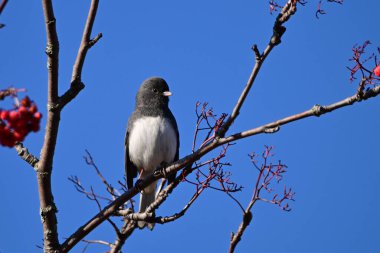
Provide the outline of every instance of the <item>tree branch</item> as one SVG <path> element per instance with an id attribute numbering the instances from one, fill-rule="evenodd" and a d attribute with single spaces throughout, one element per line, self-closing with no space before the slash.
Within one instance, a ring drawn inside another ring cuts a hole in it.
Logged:
<path id="1" fill-rule="evenodd" d="M 197 190 L 189 201 L 180 212 L 174 214 L 170 216 L 162 217 L 157 217 L 153 220 L 157 223 L 163 224 L 166 223 L 174 221 L 183 216 L 184 216 L 187 211 L 199 196 L 203 191 L 204 191 L 205 187 L 201 187 L 201 188 Z"/>
<path id="2" fill-rule="evenodd" d="M 73 67 L 72 76 L 71 82 L 77 81 L 81 81 L 81 79 L 82 71 L 85 59 L 88 49 L 94 45 L 102 36 L 102 34 L 101 33 L 96 36 L 96 39 L 92 40 L 90 39 L 92 31 L 93 26 L 98 8 L 99 0 L 92 0 L 88 15 L 83 33 L 80 47 L 78 51 L 77 57 L 75 63 Z"/>
<path id="3" fill-rule="evenodd" d="M 113 187 L 111 186 L 113 185 L 109 184 L 97 166 L 92 156 L 88 150 L 85 150 L 87 154 L 87 156 L 84 156 L 84 157 L 86 164 L 94 168 L 98 176 L 101 180 L 102 182 L 105 186 L 108 193 L 112 196 L 113 200 L 117 197 L 121 195 L 119 191 Z"/>
<path id="4" fill-rule="evenodd" d="M 81 45 L 73 71 L 78 82 L 73 82 L 69 90 L 61 97 L 58 96 L 58 81 L 59 59 L 59 43 L 56 28 L 56 21 L 51 0 L 42 0 L 43 11 L 46 25 L 47 45 L 45 51 L 48 57 L 48 110 L 46 128 L 44 142 L 41 152 L 40 160 L 38 164 L 38 171 L 37 175 L 40 200 L 41 217 L 43 225 L 44 235 L 44 252 L 60 252 L 60 245 L 58 239 L 56 214 L 57 210 L 53 200 L 51 181 L 52 166 L 58 133 L 61 109 L 68 103 L 79 93 L 83 85 L 80 81 L 81 71 L 88 48 L 88 40 L 87 39 L 90 35 L 93 23 L 95 18 L 98 2 L 97 0 L 93 0 L 91 6 L 84 33 Z"/>
<path id="5" fill-rule="evenodd" d="M 203 156 L 218 147 L 222 145 L 236 140 L 263 133 L 267 133 L 268 128 L 269 129 L 277 128 L 282 125 L 311 116 L 319 116 L 343 107 L 351 105 L 356 102 L 374 97 L 380 94 L 380 85 L 366 91 L 360 99 L 355 95 L 333 104 L 325 106 L 315 106 L 311 109 L 307 111 L 281 119 L 271 123 L 249 130 L 232 135 L 224 138 L 216 139 L 209 144 L 201 148 L 192 154 L 185 157 L 173 163 L 167 167 L 163 168 L 163 172 L 154 174 L 141 181 L 138 187 L 135 186 L 124 193 L 118 198 L 107 206 L 69 237 L 62 245 L 62 251 L 67 252 L 79 242 L 83 238 L 94 229 L 103 222 L 111 215 L 115 213 L 121 205 L 135 196 L 140 193 L 140 189 L 144 188 L 157 180 L 162 178 L 166 175 L 176 172 L 198 160 Z"/>
<path id="6" fill-rule="evenodd" d="M 279 130 L 281 125 L 285 125 L 294 121 L 300 120 L 305 118 L 314 116 L 318 117 L 325 114 L 344 107 L 352 105 L 357 102 L 375 97 L 380 94 L 380 86 L 375 86 L 374 88 L 366 90 L 360 97 L 356 94 L 352 96 L 332 104 L 324 106 L 319 105 L 315 105 L 310 109 L 300 113 L 290 116 L 284 118 L 262 126 L 231 135 L 227 137 L 219 139 L 219 143 L 223 144 L 227 143 L 258 134 L 272 132 L 269 130 L 274 129 Z"/>
<path id="7" fill-rule="evenodd" d="M 73 68 L 70 88 L 60 97 L 60 107 L 62 108 L 79 94 L 79 93 L 85 86 L 81 79 L 83 66 L 88 50 L 102 37 L 102 33 L 99 33 L 94 39 L 90 39 L 92 31 L 93 26 L 97 12 L 99 0 L 92 0 L 88 15 L 82 37 L 81 42 Z"/>
<path id="8" fill-rule="evenodd" d="M 2 2 L 0 4 L 0 16 L 5 7 L 8 1 L 9 0 L 2 0 Z M 0 28 L 3 28 L 5 25 L 6 24 L 0 24 Z"/>
<path id="9" fill-rule="evenodd" d="M 125 242 L 133 232 L 135 230 L 136 226 L 134 221 L 128 221 L 127 223 L 126 221 L 118 236 L 115 242 L 114 241 L 114 245 L 111 249 L 109 253 L 120 253 L 121 251 L 121 249 Z"/>
<path id="10" fill-rule="evenodd" d="M 47 44 L 45 51 L 48 57 L 48 111 L 44 143 L 41 152 L 39 167 L 37 174 L 38 186 L 40 201 L 40 211 L 44 234 L 44 252 L 59 252 L 60 246 L 58 239 L 56 214 L 57 210 L 53 198 L 51 183 L 51 175 L 53 160 L 57 137 L 60 117 L 60 112 L 53 109 L 58 100 L 58 67 L 59 45 L 56 29 L 56 20 L 54 14 L 52 3 L 50 0 L 43 0 L 42 2 L 46 26 Z"/>
<path id="11" fill-rule="evenodd" d="M 185 215 L 187 211 L 203 191 L 205 190 L 206 186 L 199 188 L 193 195 L 187 204 L 183 208 L 181 211 L 174 214 L 170 216 L 164 216 L 166 217 L 161 216 L 155 217 L 153 213 L 153 210 L 157 209 L 165 200 L 171 191 L 177 186 L 180 181 L 176 181 L 178 182 L 174 185 L 169 185 L 166 189 L 162 191 L 158 197 L 158 200 L 153 203 L 148 207 L 150 212 L 140 213 L 130 213 L 130 210 L 121 210 L 116 213 L 122 216 L 126 219 L 136 221 L 144 221 L 157 223 L 162 224 L 175 221 Z"/>
<path id="12" fill-rule="evenodd" d="M 253 191 L 251 199 L 246 209 L 243 209 L 243 218 L 241 223 L 236 233 L 237 234 L 232 233 L 230 243 L 229 253 L 233 253 L 237 245 L 241 240 L 243 234 L 248 226 L 249 226 L 252 219 L 252 213 L 251 211 L 255 203 L 259 200 L 279 206 L 282 210 L 287 211 L 291 211 L 287 202 L 284 206 L 282 202 L 290 201 L 290 200 L 294 201 L 293 196 L 296 194 L 289 187 L 288 191 L 285 187 L 282 197 L 278 198 L 278 194 L 274 194 L 271 201 L 260 197 L 260 193 L 263 188 L 269 193 L 273 192 L 273 188 L 269 187 L 270 183 L 275 180 L 278 184 L 282 180 L 283 176 L 286 171 L 287 166 L 280 161 L 276 164 L 273 164 L 269 159 L 272 155 L 271 151 L 272 147 L 266 146 L 265 150 L 262 154 L 263 161 L 260 167 L 257 164 L 256 157 L 257 157 L 254 153 L 250 155 L 251 160 L 255 168 L 259 171 Z"/>
<path id="13" fill-rule="evenodd" d="M 22 143 L 20 142 L 18 143 L 16 143 L 15 148 L 18 154 L 21 158 L 22 159 L 32 166 L 37 172 L 38 170 L 38 162 L 39 162 L 38 158 L 33 155 L 34 154 L 29 153 L 28 149 L 24 147 Z"/>
<path id="14" fill-rule="evenodd" d="M 259 51 L 256 44 L 252 48 L 256 56 L 256 61 L 246 85 L 241 94 L 231 114 L 227 120 L 218 133 L 218 137 L 224 137 L 229 128 L 233 123 L 239 114 L 242 106 L 260 70 L 262 65 L 267 57 L 274 47 L 280 44 L 282 35 L 283 35 L 286 29 L 283 24 L 288 21 L 291 16 L 296 13 L 296 7 L 297 1 L 289 0 L 283 8 L 281 13 L 277 16 L 276 21 L 273 28 L 273 34 L 266 48 L 261 55 Z"/>
<path id="15" fill-rule="evenodd" d="M 233 253 L 237 245 L 240 241 L 243 234 L 245 230 L 249 225 L 252 219 L 252 214 L 250 210 L 250 209 L 247 208 L 243 214 L 242 222 L 239 227 L 236 234 L 232 233 L 231 235 L 231 239 L 230 244 L 229 253 Z M 249 203 L 249 204 L 253 206 L 257 199 L 255 199 Z"/>
<path id="16" fill-rule="evenodd" d="M 376 87 L 365 92 L 362 97 L 354 96 L 334 104 L 322 107 L 316 106 L 305 112 L 287 117 L 283 119 L 270 123 L 254 129 L 249 130 L 226 137 L 223 137 L 238 115 L 248 93 L 259 71 L 263 61 L 269 54 L 272 49 L 281 42 L 281 37 L 285 31 L 285 27 L 281 25 L 289 20 L 290 16 L 294 14 L 296 10 L 296 1 L 290 0 L 283 9 L 277 18 L 274 27 L 274 31 L 270 41 L 262 56 L 258 53 L 258 49 L 254 45 L 254 51 L 256 55 L 256 62 L 248 82 L 239 99 L 231 115 L 218 133 L 219 138 L 214 139 L 196 151 L 189 155 L 156 172 L 145 179 L 140 181 L 138 185 L 125 192 L 92 218 L 85 224 L 75 231 L 62 245 L 62 251 L 67 252 L 88 234 L 103 222 L 110 216 L 116 213 L 119 207 L 138 194 L 141 190 L 157 180 L 163 178 L 167 175 L 176 172 L 200 159 L 203 156 L 221 145 L 250 136 L 262 133 L 272 133 L 279 130 L 279 126 L 304 118 L 312 116 L 319 116 L 325 113 L 329 112 L 365 99 L 377 96 L 380 92 L 380 87 Z"/>
<path id="17" fill-rule="evenodd" d="M 2 1 L 0 5 L 0 16 L 5 7 L 8 1 L 9 0 L 2 0 Z"/>

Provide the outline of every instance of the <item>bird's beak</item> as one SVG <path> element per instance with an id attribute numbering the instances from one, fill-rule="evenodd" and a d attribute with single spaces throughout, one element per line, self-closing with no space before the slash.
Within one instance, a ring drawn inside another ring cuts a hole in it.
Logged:
<path id="1" fill-rule="evenodd" d="M 168 96 L 167 97 L 172 95 L 173 94 L 169 91 L 164 91 L 163 94 L 164 96 Z"/>

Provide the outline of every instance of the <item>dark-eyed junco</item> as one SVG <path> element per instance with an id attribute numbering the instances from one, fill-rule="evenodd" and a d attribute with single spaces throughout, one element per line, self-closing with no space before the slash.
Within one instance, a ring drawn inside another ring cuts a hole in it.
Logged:
<path id="1" fill-rule="evenodd" d="M 179 134 L 176 120 L 168 106 L 169 100 L 171 93 L 165 80 L 158 77 L 152 77 L 143 82 L 136 96 L 135 110 L 129 118 L 125 141 L 125 168 L 128 188 L 133 187 L 133 180 L 139 171 L 139 179 L 143 179 L 150 175 L 159 167 L 179 159 Z M 144 212 L 149 205 L 155 200 L 155 194 L 157 182 L 156 181 L 141 191 L 139 212 Z M 153 230 L 154 224 L 138 221 L 139 229 L 147 226 Z M 175 178 L 175 174 L 167 176 L 170 183 Z"/>

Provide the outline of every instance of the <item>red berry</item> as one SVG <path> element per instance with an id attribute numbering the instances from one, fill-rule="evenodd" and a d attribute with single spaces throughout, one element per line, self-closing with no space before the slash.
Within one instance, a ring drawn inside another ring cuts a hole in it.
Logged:
<path id="1" fill-rule="evenodd" d="M 20 115 L 18 111 L 11 111 L 9 114 L 9 121 L 13 121 L 13 122 L 17 120 L 18 120 Z"/>
<path id="2" fill-rule="evenodd" d="M 0 117 L 2 120 L 8 120 L 9 118 L 9 111 L 5 110 L 3 110 L 2 112 L 1 110 Z"/>
<path id="3" fill-rule="evenodd" d="M 380 65 L 377 65 L 374 69 L 373 71 L 375 75 L 380 77 Z"/>
<path id="4" fill-rule="evenodd" d="M 27 95 L 25 98 L 21 100 L 21 105 L 26 107 L 30 107 L 31 103 L 31 101 L 29 97 Z"/>
<path id="5" fill-rule="evenodd" d="M 13 147 L 15 143 L 15 139 L 14 139 L 13 135 L 10 135 L 6 142 L 5 146 L 12 147 Z"/>
<path id="6" fill-rule="evenodd" d="M 36 105 L 34 104 L 32 104 L 29 109 L 30 112 L 34 114 L 34 113 L 38 112 L 36 111 L 38 110 Z"/>
<path id="7" fill-rule="evenodd" d="M 21 133 L 17 132 L 13 132 L 14 140 L 17 141 L 22 142 L 24 139 L 25 137 L 26 136 Z"/>
<path id="8" fill-rule="evenodd" d="M 25 127 L 27 128 L 16 130 L 18 131 L 14 131 L 25 137 L 26 136 L 27 136 L 30 131 L 30 126 Z"/>
<path id="9" fill-rule="evenodd" d="M 24 129 L 27 130 L 27 127 L 28 121 L 22 118 L 19 120 L 18 120 L 14 127 L 16 131 L 20 132 L 21 131 Z"/>
<path id="10" fill-rule="evenodd" d="M 34 132 L 38 132 L 40 128 L 39 123 L 40 122 L 33 122 L 31 126 L 31 130 Z"/>
<path id="11" fill-rule="evenodd" d="M 0 139 L 0 143 L 4 146 L 11 147 L 13 147 L 15 143 L 15 141 L 14 137 L 9 128 L 10 127 L 4 127 L 3 132 L 2 130 L 2 135 Z"/>
<path id="12" fill-rule="evenodd" d="M 6 125 L 3 129 L 3 133 L 5 137 L 6 136 L 10 135 L 11 132 L 9 127 L 7 126 Z"/>
<path id="13" fill-rule="evenodd" d="M 34 118 L 40 120 L 42 118 L 42 114 L 40 112 L 36 112 L 34 115 Z"/>
<path id="14" fill-rule="evenodd" d="M 23 106 L 20 106 L 18 109 L 19 112 L 21 116 L 27 115 L 26 114 L 30 111 L 28 111 L 27 107 Z"/>
<path id="15" fill-rule="evenodd" d="M 9 120 L 8 122 L 8 126 L 11 128 L 15 128 L 18 122 L 18 120 Z"/>

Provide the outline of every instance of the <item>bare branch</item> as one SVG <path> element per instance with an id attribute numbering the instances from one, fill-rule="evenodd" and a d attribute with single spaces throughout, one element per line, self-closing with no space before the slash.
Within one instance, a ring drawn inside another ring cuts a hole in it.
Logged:
<path id="1" fill-rule="evenodd" d="M 121 228 L 120 234 L 114 243 L 114 247 L 111 248 L 110 253 L 117 253 L 121 252 L 121 249 L 125 242 L 133 232 L 134 231 L 136 227 L 136 223 L 133 221 L 128 221 L 130 222 L 125 222 L 122 229 Z"/>
<path id="2" fill-rule="evenodd" d="M 281 43 L 281 38 L 284 33 L 286 29 L 283 24 L 288 21 L 291 16 L 296 12 L 296 7 L 297 1 L 289 0 L 287 4 L 283 8 L 281 13 L 277 16 L 276 21 L 273 28 L 273 34 L 269 43 L 261 56 L 256 45 L 252 46 L 256 56 L 256 62 L 253 68 L 250 76 L 245 87 L 242 92 L 231 114 L 218 133 L 218 137 L 223 137 L 235 120 L 239 114 L 242 106 L 260 70 L 262 65 L 266 58 L 275 46 Z"/>
<path id="3" fill-rule="evenodd" d="M 115 247 L 114 246 L 114 244 L 112 244 L 112 243 L 101 240 L 88 240 L 84 239 L 81 241 L 86 243 L 86 245 L 82 251 L 82 253 L 85 253 L 89 245 L 94 244 L 98 244 L 107 246 L 111 248 Z"/>
<path id="4" fill-rule="evenodd" d="M 243 211 L 243 216 L 242 220 L 243 220 L 238 229 L 236 233 L 237 234 L 233 233 L 231 235 L 231 239 L 230 244 L 229 253 L 233 253 L 237 245 L 240 241 L 243 234 L 245 230 L 249 225 L 252 219 L 252 213 L 249 211 L 245 211 L 244 213 Z M 250 202 L 252 203 L 252 206 L 256 201 L 255 199 L 254 202 Z"/>
<path id="5" fill-rule="evenodd" d="M 266 133 L 267 129 L 279 128 L 280 126 L 285 125 L 294 121 L 300 120 L 305 118 L 314 116 L 318 117 L 325 114 L 344 107 L 352 105 L 357 102 L 375 97 L 380 94 L 380 86 L 376 86 L 363 92 L 362 96 L 353 95 L 335 103 L 329 105 L 323 106 L 317 104 L 310 109 L 306 111 L 290 116 L 284 118 L 262 126 L 248 130 L 223 138 L 219 139 L 218 143 L 223 144 L 234 141 L 251 136 L 263 133 Z"/>
<path id="6" fill-rule="evenodd" d="M 24 92 L 27 90 L 24 88 L 13 88 L 12 87 L 2 90 L 0 90 L 0 100 L 5 100 L 3 99 L 8 96 L 12 96 L 14 97 L 18 95 L 16 94 L 20 92 Z"/>
<path id="7" fill-rule="evenodd" d="M 190 155 L 180 160 L 168 167 L 161 170 L 161 172 L 155 173 L 146 179 L 140 182 L 139 187 L 134 187 L 123 194 L 117 199 L 89 221 L 88 223 L 81 227 L 62 244 L 63 252 L 67 252 L 69 250 L 82 238 L 111 215 L 125 202 L 129 200 L 139 192 L 139 189 L 145 188 L 146 186 L 159 179 L 165 177 L 167 171 L 173 172 L 190 165 L 204 155 L 219 146 L 219 139 L 213 138 L 208 141 L 197 151 Z M 285 6 L 282 12 L 279 14 L 274 26 L 274 32 L 268 45 L 261 57 L 257 57 L 256 62 L 248 82 L 234 109 L 232 114 L 226 122 L 220 127 L 218 127 L 218 131 L 214 137 L 223 137 L 231 125 L 238 115 L 241 107 L 242 106 L 249 91 L 258 73 L 263 62 L 273 48 L 280 43 L 281 37 L 285 31 L 285 28 L 281 25 L 286 22 L 292 14 L 294 14 L 296 9 L 294 5 L 293 1 L 289 1 Z"/>
<path id="8" fill-rule="evenodd" d="M 98 244 L 105 245 L 111 247 L 113 246 L 113 244 L 105 241 L 99 240 L 89 240 L 83 239 L 82 241 L 87 243 L 90 244 Z"/>
<path id="9" fill-rule="evenodd" d="M 74 71 L 77 82 L 72 82 L 71 88 L 61 97 L 58 96 L 58 75 L 59 53 L 59 43 L 56 28 L 56 21 L 51 0 L 42 0 L 43 9 L 46 26 L 47 44 L 46 48 L 48 72 L 48 110 L 46 128 L 44 142 L 41 152 L 39 166 L 38 181 L 41 211 L 41 217 L 43 221 L 44 241 L 44 248 L 45 252 L 56 252 L 61 249 L 58 239 L 56 214 L 57 210 L 54 203 L 51 184 L 51 175 L 54 155 L 59 126 L 61 109 L 76 96 L 77 93 L 83 88 L 80 81 L 81 70 L 87 50 L 87 48 L 81 49 L 79 51 L 80 56 L 76 57 L 82 62 L 74 64 L 80 67 L 79 71 Z M 93 0 L 91 6 L 84 33 L 84 39 L 90 34 L 96 13 L 98 0 Z"/>
<path id="10" fill-rule="evenodd" d="M 226 137 L 223 137 L 238 115 L 248 93 L 258 73 L 263 62 L 273 48 L 281 42 L 281 38 L 286 28 L 282 26 L 296 11 L 296 5 L 297 1 L 291 0 L 286 5 L 277 18 L 274 27 L 274 31 L 271 40 L 261 56 L 256 62 L 250 77 L 245 88 L 242 93 L 231 115 L 221 128 L 217 134 L 219 138 L 214 138 L 213 140 L 189 155 L 156 172 L 145 179 L 140 181 L 138 187 L 133 187 L 121 195 L 72 234 L 62 245 L 62 251 L 67 252 L 79 242 L 83 238 L 94 229 L 112 215 L 116 213 L 120 206 L 138 194 L 140 190 L 146 187 L 155 181 L 162 178 L 172 173 L 177 172 L 183 168 L 188 167 L 203 156 L 221 145 L 256 134 L 279 131 L 279 126 L 301 119 L 312 116 L 318 116 L 345 106 L 351 105 L 359 100 L 356 95 L 328 106 L 320 106 L 318 105 L 307 111 L 299 114 L 290 116 L 280 120 L 249 130 Z M 363 95 L 361 99 L 366 99 L 377 96 L 380 92 L 380 87 L 375 87 L 366 91 Z M 249 217 L 249 214 L 245 214 L 245 217 Z M 161 194 L 165 192 L 164 189 Z"/>
<path id="11" fill-rule="evenodd" d="M 196 191 L 196 192 L 192 197 L 190 200 L 181 211 L 170 216 L 162 217 L 156 217 L 155 220 L 156 223 L 160 223 L 161 224 L 174 221 L 179 218 L 185 215 L 187 211 L 199 196 L 206 188 L 207 187 L 203 187 Z"/>
<path id="12" fill-rule="evenodd" d="M 99 2 L 99 0 L 92 0 L 88 15 L 82 37 L 81 43 L 73 69 L 71 82 L 79 81 L 80 82 L 81 80 L 82 70 L 87 52 L 89 48 L 93 46 L 102 36 L 102 33 L 98 34 L 94 40 L 90 39 L 94 22 L 95 20 L 96 15 Z"/>
<path id="13" fill-rule="evenodd" d="M 0 16 L 5 7 L 8 1 L 9 0 L 2 0 L 2 1 L 0 5 Z"/>
<path id="14" fill-rule="evenodd" d="M 216 139 L 211 143 L 201 148 L 195 152 L 175 162 L 163 169 L 163 173 L 156 172 L 140 182 L 139 187 L 133 187 L 127 191 L 107 206 L 99 213 L 89 220 L 86 224 L 82 226 L 65 241 L 62 245 L 63 252 L 67 252 L 79 241 L 99 225 L 107 218 L 116 212 L 119 207 L 139 193 L 139 189 L 146 187 L 155 181 L 162 178 L 166 175 L 176 172 L 200 159 L 203 156 L 221 145 L 254 135 L 265 133 L 267 129 L 275 128 L 297 120 L 312 116 L 320 116 L 324 114 L 354 103 L 360 101 L 355 94 L 355 95 L 333 104 L 325 106 L 315 106 L 311 109 L 302 113 L 290 116 L 262 126 L 249 130 L 232 135 L 224 138 Z M 377 86 L 364 92 L 362 99 L 367 99 L 378 96 L 380 92 L 380 86 Z"/>
<path id="15" fill-rule="evenodd" d="M 174 214 L 170 216 L 164 216 L 166 217 L 158 216 L 160 217 L 155 217 L 152 212 L 138 213 L 131 213 L 123 215 L 126 219 L 137 221 L 144 221 L 157 223 L 162 224 L 175 221 L 185 215 L 187 211 L 199 196 L 199 195 L 208 187 L 204 186 L 200 188 L 199 188 L 189 201 L 180 212 Z M 154 203 L 150 206 L 149 205 L 149 210 L 153 210 L 158 208 L 160 204 L 162 204 L 164 199 L 161 199 L 161 201 Z M 167 193 L 167 189 L 163 190 L 166 191 L 164 194 L 166 195 L 165 198 L 167 197 Z M 123 214 L 123 212 L 119 212 L 119 214 Z M 174 186 L 173 189 L 175 188 Z"/>
<path id="16" fill-rule="evenodd" d="M 38 158 L 34 156 L 35 155 L 29 153 L 28 149 L 23 146 L 23 143 L 19 142 L 20 143 L 16 143 L 15 148 L 18 154 L 21 158 L 22 159 L 32 166 L 37 172 L 38 169 L 38 162 L 39 162 Z"/>
<path id="17" fill-rule="evenodd" d="M 0 4 L 0 16 L 5 7 L 8 1 L 9 0 L 2 0 L 2 2 Z M 0 22 L 0 29 L 4 27 L 5 25 L 6 24 L 1 24 Z"/>
<path id="18" fill-rule="evenodd" d="M 81 44 L 78 51 L 75 63 L 73 67 L 71 82 L 71 86 L 60 98 L 60 107 L 62 108 L 79 94 L 79 93 L 85 86 L 81 79 L 84 62 L 88 51 L 102 36 L 100 32 L 94 39 L 90 39 L 94 22 L 96 17 L 99 0 L 92 0 L 85 26 L 82 37 Z"/>
<path id="19" fill-rule="evenodd" d="M 39 168 L 39 173 L 37 174 L 38 186 L 40 200 L 41 218 L 43 222 L 44 240 L 44 252 L 54 252 L 59 251 L 60 247 L 58 239 L 57 226 L 56 209 L 53 197 L 51 183 L 51 173 L 58 131 L 60 117 L 60 113 L 53 110 L 58 100 L 58 66 L 59 44 L 56 29 L 56 20 L 54 14 L 52 3 L 50 0 L 43 0 L 42 2 L 44 15 L 46 26 L 47 44 L 46 48 L 48 72 L 48 109 L 46 128 L 44 142 L 41 152 L 40 161 L 38 164 Z"/>
<path id="20" fill-rule="evenodd" d="M 251 199 L 248 205 L 245 210 L 243 208 L 243 216 L 242 221 L 236 233 L 232 233 L 230 243 L 229 253 L 233 253 L 237 245 L 240 241 L 247 227 L 249 226 L 252 219 L 252 213 L 251 211 L 255 203 L 259 200 L 279 206 L 282 210 L 286 211 L 290 211 L 290 208 L 288 204 L 282 205 L 289 200 L 294 200 L 293 197 L 295 193 L 289 187 L 288 191 L 286 187 L 285 188 L 282 196 L 279 200 L 278 194 L 274 194 L 273 198 L 270 201 L 261 197 L 260 194 L 261 190 L 264 189 L 268 192 L 272 192 L 272 188 L 268 188 L 271 181 L 276 180 L 278 184 L 281 180 L 283 175 L 286 171 L 286 166 L 279 161 L 277 164 L 273 164 L 268 160 L 272 155 L 271 151 L 273 147 L 266 147 L 262 155 L 263 162 L 260 167 L 257 163 L 255 154 L 250 155 L 251 160 L 255 168 L 259 171 L 253 191 Z"/>
<path id="21" fill-rule="evenodd" d="M 83 194 L 89 199 L 94 201 L 98 201 L 96 200 L 99 199 L 105 200 L 109 202 L 112 202 L 112 199 L 96 194 L 95 193 L 91 187 L 91 191 L 86 190 L 85 188 L 80 181 L 78 177 L 74 176 L 72 176 L 67 179 L 70 181 L 74 184 L 74 186 L 79 193 Z M 99 206 L 100 206 L 99 202 L 98 205 Z M 100 208 L 99 208 L 100 210 L 102 209 Z"/>
<path id="22" fill-rule="evenodd" d="M 350 71 L 350 81 L 352 82 L 356 79 L 357 73 L 361 73 L 361 80 L 358 89 L 358 95 L 361 96 L 363 91 L 366 86 L 379 84 L 380 80 L 380 77 L 376 74 L 374 70 L 378 66 L 377 57 L 377 53 L 372 53 L 364 59 L 364 55 L 366 50 L 366 48 L 372 43 L 368 40 L 361 45 L 354 45 L 352 49 L 353 55 L 349 60 L 355 64 L 353 67 L 347 67 Z M 367 63 L 373 59 L 374 61 L 374 66 Z"/>
<path id="23" fill-rule="evenodd" d="M 85 161 L 87 164 L 88 165 L 93 167 L 103 183 L 106 187 L 107 191 L 112 197 L 114 199 L 118 196 L 122 195 L 113 187 L 110 185 L 102 174 L 95 162 L 93 158 L 88 150 L 84 150 L 87 154 L 87 156 L 84 156 Z"/>

